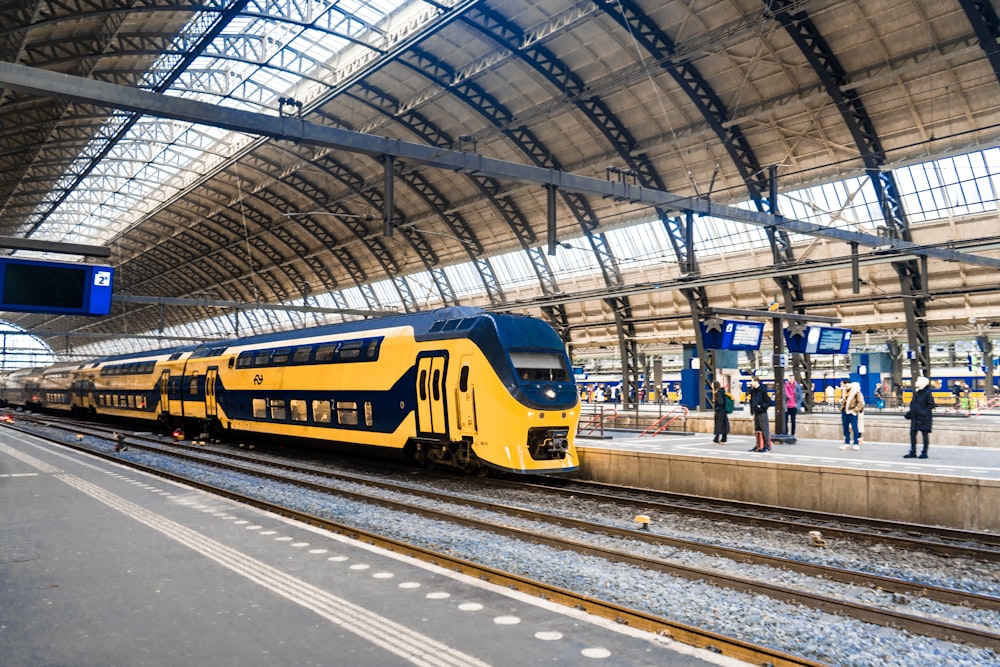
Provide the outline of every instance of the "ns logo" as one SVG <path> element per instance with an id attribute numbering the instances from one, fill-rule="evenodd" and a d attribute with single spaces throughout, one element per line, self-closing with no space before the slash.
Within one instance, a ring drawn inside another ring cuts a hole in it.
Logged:
<path id="1" fill-rule="evenodd" d="M 256 374 L 253 379 L 253 383 L 256 385 L 260 385 L 263 383 L 264 379 L 262 374 Z"/>

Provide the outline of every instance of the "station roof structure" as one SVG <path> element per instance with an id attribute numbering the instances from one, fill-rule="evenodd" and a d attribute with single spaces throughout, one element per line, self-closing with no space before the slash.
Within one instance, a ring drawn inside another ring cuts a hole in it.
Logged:
<path id="1" fill-rule="evenodd" d="M 1000 22 L 991 3 L 971 0 L 738 1 L 570 0 L 31 0 L 0 3 L 0 237 L 107 248 L 109 262 L 116 270 L 113 312 L 98 318 L 0 312 L 1 317 L 67 355 L 96 355 L 459 304 L 534 314 L 552 321 L 577 355 L 657 349 L 695 341 L 695 322 L 712 308 L 768 309 L 835 318 L 874 339 L 923 348 L 929 341 L 989 336 L 1000 323 L 1000 223 L 997 216 L 1000 182 Z M 10 249 L 18 258 L 57 255 Z"/>

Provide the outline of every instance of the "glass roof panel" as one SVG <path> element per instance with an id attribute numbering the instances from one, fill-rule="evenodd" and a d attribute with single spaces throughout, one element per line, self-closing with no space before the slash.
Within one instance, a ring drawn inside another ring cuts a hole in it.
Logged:
<path id="1" fill-rule="evenodd" d="M 267 3 L 250 3 L 245 14 L 233 18 L 179 77 L 167 94 L 256 111 L 275 111 L 278 98 L 291 92 L 311 70 L 321 71 L 320 78 L 330 81 L 335 71 L 330 67 L 339 52 L 357 44 L 330 32 L 335 29 L 354 38 L 369 31 L 404 3 L 399 0 L 354 1 L 348 2 L 309 2 L 287 6 L 288 14 L 298 9 L 296 17 L 282 15 Z M 97 162 L 82 184 L 76 185 L 70 177 L 59 188 L 72 191 L 71 199 L 84 207 L 62 204 L 47 218 L 61 233 L 52 241 L 104 243 L 133 225 L 157 205 L 175 196 L 191 179 L 191 174 L 206 173 L 205 165 L 216 162 L 205 153 L 216 156 L 232 155 L 249 141 L 237 133 L 200 127 L 193 131 L 201 137 L 197 143 L 180 139 L 194 126 L 169 120 L 141 119 L 130 128 L 126 137 L 111 148 L 106 158 Z M 172 41 L 172 51 L 191 53 L 225 13 L 209 2 Z M 131 120 L 131 115 L 116 111 L 82 153 L 71 173 L 86 173 L 94 157 L 102 153 L 110 139 Z M 174 73 L 180 59 L 177 55 L 165 55 L 152 65 L 144 78 L 146 87 L 153 89 Z M 115 191 L 127 191 L 142 202 L 110 206 Z M 35 238 L 56 236 L 45 231 L 46 224 Z M 92 187 L 97 180 L 106 181 L 103 187 Z M 144 183 L 138 190 L 134 178 Z M 203 139 L 213 137 L 212 145 Z"/>

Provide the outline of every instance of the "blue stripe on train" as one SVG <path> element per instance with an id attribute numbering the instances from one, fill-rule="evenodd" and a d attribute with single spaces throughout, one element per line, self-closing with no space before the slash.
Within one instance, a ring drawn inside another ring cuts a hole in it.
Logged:
<path id="1" fill-rule="evenodd" d="M 224 387 L 221 375 L 217 382 L 216 393 L 219 411 L 224 412 L 230 419 L 299 425 L 389 433 L 396 431 L 400 425 L 416 408 L 416 367 L 411 367 L 387 391 L 368 391 L 344 389 L 338 390 L 277 390 L 273 391 L 251 390 L 229 390 Z M 258 399 L 284 400 L 286 417 L 281 420 L 254 417 L 252 400 Z M 336 422 L 336 402 L 354 402 L 357 406 L 359 417 L 357 425 L 343 425 Z M 315 423 L 312 412 L 314 400 L 334 401 L 332 423 Z M 309 421 L 292 421 L 288 402 L 294 400 L 306 400 Z M 364 406 L 366 402 L 371 402 L 373 423 L 370 427 L 365 424 Z"/>

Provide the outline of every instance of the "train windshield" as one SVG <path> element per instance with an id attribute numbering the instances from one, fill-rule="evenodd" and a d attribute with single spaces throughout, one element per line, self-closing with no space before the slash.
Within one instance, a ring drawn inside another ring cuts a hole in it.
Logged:
<path id="1" fill-rule="evenodd" d="M 521 352 L 511 351 L 509 354 L 518 376 L 523 381 L 545 381 L 564 382 L 569 380 L 570 376 L 564 355 L 553 352 Z"/>

